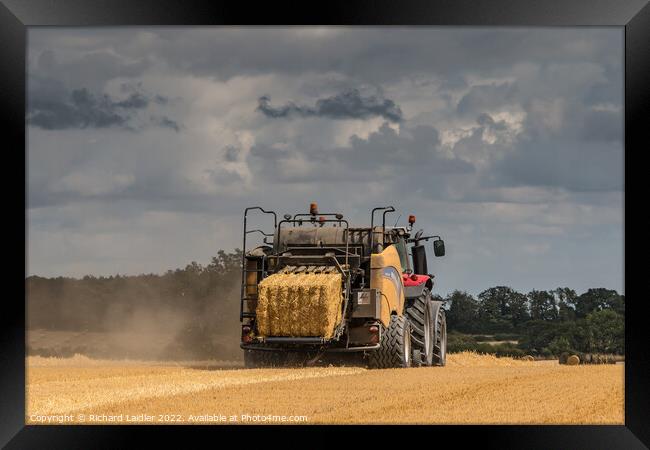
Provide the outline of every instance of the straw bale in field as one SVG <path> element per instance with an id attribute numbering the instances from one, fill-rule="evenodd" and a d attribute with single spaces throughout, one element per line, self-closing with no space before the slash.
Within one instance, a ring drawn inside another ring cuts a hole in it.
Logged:
<path id="1" fill-rule="evenodd" d="M 327 338 L 332 337 L 335 329 L 342 319 L 341 311 L 342 297 L 341 289 L 342 279 L 340 273 L 330 274 L 278 273 L 265 278 L 259 285 L 258 305 L 256 310 L 258 330 L 261 336 L 321 336 Z"/>
<path id="2" fill-rule="evenodd" d="M 578 365 L 580 362 L 580 358 L 576 355 L 572 355 L 568 357 L 567 360 L 566 364 L 569 365 Z"/>

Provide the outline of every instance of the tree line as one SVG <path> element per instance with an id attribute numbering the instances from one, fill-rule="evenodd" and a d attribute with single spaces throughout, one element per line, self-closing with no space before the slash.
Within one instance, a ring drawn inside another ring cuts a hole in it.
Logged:
<path id="1" fill-rule="evenodd" d="M 27 327 L 34 328 L 79 331 L 99 331 L 114 330 L 122 320 L 138 311 L 152 311 L 163 310 L 196 317 L 199 322 L 208 315 L 213 322 L 226 322 L 232 318 L 228 314 L 238 315 L 241 257 L 241 251 L 237 250 L 231 254 L 221 251 L 206 266 L 193 261 L 182 269 L 170 270 L 163 274 L 144 274 L 132 276 L 117 275 L 108 277 L 87 275 L 80 279 L 65 277 L 46 278 L 32 275 L 26 279 L 27 309 Z"/>
<path id="2" fill-rule="evenodd" d="M 592 288 L 579 295 L 575 290 L 565 287 L 549 290 L 533 290 L 525 294 L 505 286 L 498 286 L 484 290 L 475 297 L 465 292 L 457 290 L 445 297 L 448 329 L 465 334 L 490 334 L 518 341 L 516 345 L 497 346 L 495 350 L 511 354 L 527 353 L 544 356 L 556 356 L 565 352 L 611 353 L 624 354 L 624 329 L 625 297 L 614 290 L 602 288 Z M 471 339 L 461 336 L 458 346 L 471 348 L 473 344 Z M 475 338 L 473 347 L 485 349 Z"/>

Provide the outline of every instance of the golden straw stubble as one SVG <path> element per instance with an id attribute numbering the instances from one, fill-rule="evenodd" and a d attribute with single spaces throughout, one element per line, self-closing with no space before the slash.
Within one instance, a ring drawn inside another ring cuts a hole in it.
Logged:
<path id="1" fill-rule="evenodd" d="M 328 338 L 332 336 L 336 327 L 341 321 L 341 306 L 342 300 L 341 287 L 342 279 L 340 274 L 290 274 L 274 274 L 264 279 L 259 285 L 259 298 L 256 312 L 258 330 L 261 336 L 318 336 Z"/>
<path id="2" fill-rule="evenodd" d="M 553 361 L 529 361 L 466 352 L 448 354 L 446 367 L 422 367 L 407 369 L 366 370 L 360 367 L 332 367 L 272 368 L 241 370 L 239 362 L 224 367 L 220 361 L 150 361 L 94 360 L 78 355 L 72 358 L 46 358 L 34 356 L 27 357 L 26 384 L 26 421 L 34 424 L 35 414 L 48 415 L 73 414 L 77 420 L 80 414 L 88 414 L 160 415 L 178 414 L 187 419 L 189 414 L 200 415 L 217 413 L 229 416 L 245 413 L 265 415 L 306 415 L 310 424 L 559 424 L 624 424 L 624 365 L 582 364 L 570 367 Z"/>

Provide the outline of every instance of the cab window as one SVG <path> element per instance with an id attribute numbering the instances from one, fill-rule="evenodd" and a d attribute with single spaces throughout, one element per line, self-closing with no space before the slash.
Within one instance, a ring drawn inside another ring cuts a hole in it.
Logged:
<path id="1" fill-rule="evenodd" d="M 397 251 L 399 255 L 402 272 L 405 272 L 408 268 L 408 260 L 406 244 L 404 238 L 400 236 L 395 244 Z"/>

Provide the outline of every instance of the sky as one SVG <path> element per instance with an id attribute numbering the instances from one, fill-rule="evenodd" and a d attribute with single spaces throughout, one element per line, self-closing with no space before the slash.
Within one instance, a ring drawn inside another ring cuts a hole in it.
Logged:
<path id="1" fill-rule="evenodd" d="M 415 228 L 444 237 L 447 255 L 428 261 L 435 276 L 437 292 L 443 295 L 459 288 L 474 294 L 500 284 L 524 291 L 568 286 L 580 292 L 595 286 L 624 291 L 623 46 L 623 28 L 327 27 L 182 27 L 56 28 L 41 27 L 28 30 L 27 180 L 28 256 L 27 275 L 68 276 L 162 273 L 195 261 L 206 265 L 218 250 L 241 248 L 243 208 L 257 205 L 284 213 L 308 212 L 310 202 L 318 202 L 321 211 L 342 212 L 354 225 L 369 226 L 371 208 L 391 204 L 399 210 L 388 222 L 405 225 L 409 214 L 417 215 Z M 258 225 L 268 227 L 270 222 L 262 216 Z"/>

